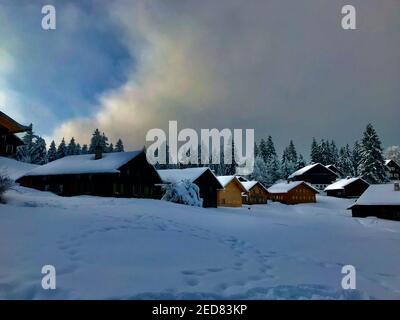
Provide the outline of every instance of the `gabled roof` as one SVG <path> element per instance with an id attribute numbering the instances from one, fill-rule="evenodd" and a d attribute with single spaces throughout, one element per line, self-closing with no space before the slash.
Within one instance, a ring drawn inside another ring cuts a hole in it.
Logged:
<path id="1" fill-rule="evenodd" d="M 29 126 L 25 126 L 20 124 L 10 117 L 1 111 L 0 112 L 0 127 L 2 127 L 6 128 L 9 133 L 16 133 L 28 131 L 31 129 Z"/>
<path id="2" fill-rule="evenodd" d="M 264 187 L 260 182 L 256 181 L 243 181 L 245 182 L 241 182 L 241 183 L 245 188 L 247 191 L 248 192 L 258 184 L 263 189 L 267 192 L 268 192 L 267 188 Z"/>
<path id="3" fill-rule="evenodd" d="M 219 182 L 217 178 L 214 174 L 210 169 L 209 167 L 196 167 L 196 168 L 174 169 L 169 169 L 157 170 L 158 174 L 160 175 L 161 179 L 164 183 L 174 183 L 179 182 L 184 180 L 188 180 L 192 182 L 196 180 L 206 172 L 209 171 L 215 178 L 215 179 Z"/>
<path id="4" fill-rule="evenodd" d="M 340 173 L 338 174 L 343 175 L 343 172 L 336 167 L 335 165 L 331 164 L 327 165 L 325 167 L 336 173 Z"/>
<path id="5" fill-rule="evenodd" d="M 234 181 L 239 185 L 240 189 L 242 189 L 243 192 L 247 192 L 246 188 L 244 187 L 242 182 L 240 182 L 236 176 L 232 175 L 227 175 L 229 176 L 217 176 L 218 181 L 219 181 L 223 188 L 224 188 L 229 184 Z"/>
<path id="6" fill-rule="evenodd" d="M 353 206 L 362 205 L 369 205 L 373 206 L 378 205 L 384 206 L 385 205 L 389 206 L 393 205 L 396 206 L 400 206 L 400 191 L 394 191 L 394 183 L 390 184 L 384 184 L 370 185 L 368 188 L 353 205 L 349 207 L 350 210 Z"/>
<path id="7" fill-rule="evenodd" d="M 104 153 L 101 159 L 95 160 L 95 154 L 77 155 L 68 156 L 54 161 L 42 166 L 40 166 L 26 173 L 25 176 L 36 176 L 59 175 L 80 174 L 107 173 L 120 173 L 119 168 L 144 152 L 143 150 L 136 150 L 138 151 L 126 152 Z"/>
<path id="8" fill-rule="evenodd" d="M 303 184 L 312 190 L 316 193 L 318 193 L 320 192 L 309 184 L 303 181 L 296 181 L 292 182 L 280 182 L 275 184 L 266 190 L 270 193 L 286 193 L 299 186 Z"/>
<path id="9" fill-rule="evenodd" d="M 314 163 L 316 164 L 311 164 L 300 169 L 292 173 L 288 178 L 289 179 L 293 178 L 297 176 L 300 176 L 304 174 L 314 168 L 319 166 L 327 170 L 334 175 L 337 176 L 337 174 L 333 171 L 320 163 Z"/>
<path id="10" fill-rule="evenodd" d="M 347 186 L 359 180 L 364 182 L 367 184 L 369 183 L 359 177 L 353 177 L 351 178 L 347 178 L 341 179 L 333 183 L 327 187 L 326 187 L 324 191 L 337 190 L 342 190 Z"/>
<path id="11" fill-rule="evenodd" d="M 387 159 L 386 161 L 385 159 L 385 166 L 388 166 L 390 162 L 391 163 L 394 164 L 398 167 L 400 167 L 400 165 L 395 161 L 391 159 Z"/>

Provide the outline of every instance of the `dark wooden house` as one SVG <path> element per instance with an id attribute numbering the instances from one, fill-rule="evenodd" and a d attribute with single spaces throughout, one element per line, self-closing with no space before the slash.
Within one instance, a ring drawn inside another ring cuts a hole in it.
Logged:
<path id="1" fill-rule="evenodd" d="M 338 177 L 343 177 L 345 176 L 343 172 L 334 165 L 332 164 L 328 165 L 325 167 L 336 173 Z"/>
<path id="2" fill-rule="evenodd" d="M 355 198 L 361 196 L 369 186 L 369 183 L 362 179 L 358 177 L 350 178 L 341 179 L 328 186 L 324 191 L 326 192 L 327 196 L 330 196 L 344 198 Z"/>
<path id="3" fill-rule="evenodd" d="M 269 194 L 267 190 L 260 182 L 256 181 L 243 181 L 242 184 L 245 187 L 246 191 L 242 196 L 242 202 L 245 204 L 265 204 L 268 202 Z"/>
<path id="4" fill-rule="evenodd" d="M 372 216 L 385 219 L 396 220 L 400 220 L 400 187 L 399 183 L 390 184 L 370 185 L 369 187 L 353 205 L 348 208 L 352 211 L 352 217 L 365 217 Z"/>
<path id="5" fill-rule="evenodd" d="M 203 207 L 217 207 L 217 190 L 221 189 L 222 187 L 217 178 L 211 170 L 207 167 L 196 167 L 198 168 L 175 169 L 170 169 L 158 170 L 158 173 L 161 178 L 163 184 L 180 182 L 184 180 L 188 180 L 195 184 L 199 187 L 200 192 L 200 196 L 203 200 Z"/>
<path id="6" fill-rule="evenodd" d="M 9 157 L 14 157 L 16 154 L 17 147 L 23 145 L 23 143 L 21 139 L 14 134 L 24 132 L 31 130 L 31 127 L 21 125 L 13 119 L 8 116 L 4 113 L 0 111 L 0 156 Z"/>
<path id="7" fill-rule="evenodd" d="M 400 180 L 400 165 L 396 162 L 393 160 L 385 160 L 385 164 L 387 171 L 388 176 L 390 180 L 395 181 L 396 181 Z"/>
<path id="8" fill-rule="evenodd" d="M 160 189 L 154 185 L 160 184 L 161 180 L 157 172 L 153 166 L 147 162 L 146 155 L 144 150 L 129 152 L 120 152 L 100 154 L 97 160 L 94 154 L 68 156 L 33 169 L 17 180 L 23 186 L 45 191 L 50 191 L 64 196 L 85 195 L 151 198 L 159 198 L 160 194 Z"/>
<path id="9" fill-rule="evenodd" d="M 275 202 L 280 202 L 286 204 L 314 203 L 316 202 L 316 195 L 320 192 L 309 184 L 303 181 L 296 181 L 294 182 L 283 182 L 277 183 L 267 189 L 269 194 L 269 199 Z"/>
<path id="10" fill-rule="evenodd" d="M 329 185 L 333 183 L 339 176 L 334 172 L 320 163 L 315 163 L 317 164 L 312 164 L 307 166 L 292 173 L 288 178 L 289 181 L 302 181 L 306 182 L 310 184 L 315 188 L 322 191 Z"/>

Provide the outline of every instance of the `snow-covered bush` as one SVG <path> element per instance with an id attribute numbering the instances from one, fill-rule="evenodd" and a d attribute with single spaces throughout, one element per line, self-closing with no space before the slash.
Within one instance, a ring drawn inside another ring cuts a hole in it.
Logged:
<path id="1" fill-rule="evenodd" d="M 13 180 L 5 173 L 7 172 L 0 172 L 0 204 L 3 200 L 2 197 L 5 192 L 11 188 L 13 184 Z"/>
<path id="2" fill-rule="evenodd" d="M 203 201 L 200 197 L 200 193 L 199 188 L 196 184 L 193 183 L 188 180 L 184 180 L 179 182 L 173 183 L 163 186 L 164 196 L 163 194 L 162 200 L 182 204 L 201 207 Z"/>

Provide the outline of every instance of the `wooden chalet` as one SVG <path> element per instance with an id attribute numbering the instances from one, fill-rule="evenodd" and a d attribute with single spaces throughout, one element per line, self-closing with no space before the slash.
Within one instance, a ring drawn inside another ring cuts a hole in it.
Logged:
<path id="1" fill-rule="evenodd" d="M 260 182 L 256 181 L 243 181 L 242 184 L 248 192 L 242 193 L 242 203 L 247 204 L 265 204 L 268 202 L 269 194 L 267 190 Z"/>
<path id="2" fill-rule="evenodd" d="M 322 191 L 329 185 L 333 183 L 339 177 L 336 173 L 320 163 L 315 163 L 317 164 L 312 164 L 298 170 L 291 174 L 288 178 L 289 181 L 302 181 L 306 182 L 310 184 L 315 188 Z"/>
<path id="3" fill-rule="evenodd" d="M 316 195 L 320 192 L 309 184 L 303 181 L 295 181 L 293 182 L 283 182 L 277 183 L 267 189 L 269 196 L 270 200 L 287 204 L 313 203 L 317 202 L 316 201 Z"/>
<path id="4" fill-rule="evenodd" d="M 0 111 L 0 156 L 9 157 L 15 157 L 16 153 L 17 147 L 23 145 L 23 143 L 21 139 L 14 134 L 24 132 L 31 130 L 31 127 L 22 125 L 17 122 L 13 119 L 8 116 L 4 113 Z"/>
<path id="5" fill-rule="evenodd" d="M 396 220 L 400 220 L 400 187 L 399 183 L 371 185 L 369 187 L 353 205 L 348 208 L 352 213 L 352 217 L 365 217 L 372 216 L 385 219 Z"/>
<path id="6" fill-rule="evenodd" d="M 345 176 L 343 172 L 334 165 L 332 164 L 328 165 L 326 165 L 326 169 L 327 168 L 336 173 L 338 177 L 343 177 Z"/>
<path id="7" fill-rule="evenodd" d="M 147 162 L 146 155 L 144 150 L 129 152 L 120 152 L 100 154 L 92 154 L 68 156 L 36 168 L 28 172 L 16 181 L 23 186 L 45 191 L 50 191 L 64 196 L 85 195 L 124 197 L 157 198 L 160 197 L 160 190 L 155 185 L 161 183 L 161 179 L 153 166 Z"/>
<path id="8" fill-rule="evenodd" d="M 248 192 L 236 176 L 217 176 L 218 179 L 223 188 L 218 190 L 217 197 L 217 205 L 220 207 L 242 207 L 242 193 Z"/>
<path id="9" fill-rule="evenodd" d="M 217 178 L 211 170 L 207 167 L 199 167 L 195 168 L 177 169 L 172 169 L 158 170 L 158 173 L 161 178 L 162 183 L 174 183 L 185 180 L 188 180 L 195 184 L 199 187 L 200 191 L 200 196 L 203 200 L 203 207 L 217 207 L 217 190 L 222 187 Z"/>
<path id="10" fill-rule="evenodd" d="M 393 160 L 385 160 L 385 164 L 388 176 L 390 180 L 395 181 L 396 181 L 400 180 L 400 165 L 396 162 Z"/>
<path id="11" fill-rule="evenodd" d="M 324 191 L 326 192 L 327 196 L 330 196 L 344 198 L 353 198 L 361 196 L 369 186 L 369 183 L 358 177 L 353 178 L 349 178 L 341 179 L 328 186 Z"/>

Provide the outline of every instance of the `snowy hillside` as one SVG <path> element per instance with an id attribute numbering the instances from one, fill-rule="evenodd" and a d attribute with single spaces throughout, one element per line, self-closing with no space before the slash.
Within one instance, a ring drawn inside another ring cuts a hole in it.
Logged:
<path id="1" fill-rule="evenodd" d="M 352 201 L 319 196 L 317 204 L 289 206 L 276 203 L 242 208 L 205 209 L 152 200 L 85 197 L 62 198 L 51 194 L 19 187 L 7 193 L 8 205 L 0 205 L 0 299 L 101 299 L 105 298 L 122 299 L 153 298 L 173 299 L 180 298 L 299 299 L 337 299 L 400 298 L 400 223 L 375 219 L 353 219 L 345 209 Z M 57 271 L 57 290 L 44 291 L 41 287 L 41 267 L 47 264 L 54 265 Z M 357 272 L 357 290 L 341 290 L 341 267 L 346 264 L 355 265 Z"/>
<path id="2" fill-rule="evenodd" d="M 27 172 L 39 166 L 37 166 L 37 165 L 20 162 L 9 158 L 1 157 L 0 158 L 0 172 L 4 172 L 3 171 L 7 173 L 9 177 L 15 180 L 22 176 Z"/>

